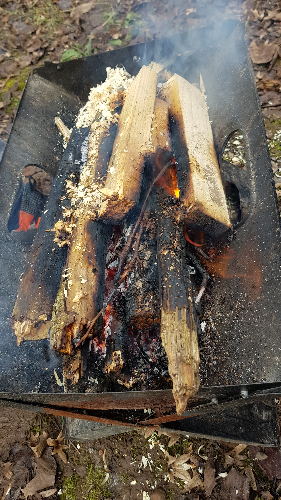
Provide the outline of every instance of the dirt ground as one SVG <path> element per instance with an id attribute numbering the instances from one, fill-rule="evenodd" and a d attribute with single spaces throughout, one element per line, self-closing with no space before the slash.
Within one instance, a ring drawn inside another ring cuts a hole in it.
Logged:
<path id="1" fill-rule="evenodd" d="M 156 430 L 151 436 L 135 431 L 86 443 L 63 440 L 60 435 L 63 424 L 62 419 L 7 408 L 0 411 L 0 498 L 10 500 L 21 499 L 110 500 L 203 500 L 207 499 L 268 500 L 281 498 L 281 451 L 277 448 L 262 448 L 181 437 L 176 441 L 173 435 L 159 435 Z M 239 19 L 244 23 L 263 112 L 278 199 L 281 194 L 281 18 L 281 1 L 259 0 L 234 1 L 212 0 L 153 0 L 149 1 L 135 0 L 82 1 L 76 0 L 0 0 L 0 136 L 5 142 L 8 138 L 28 73 L 48 60 L 57 63 L 130 45 L 198 26 L 210 25 L 214 20 Z M 226 159 L 243 164 L 243 143 L 235 136 L 225 152 Z"/>

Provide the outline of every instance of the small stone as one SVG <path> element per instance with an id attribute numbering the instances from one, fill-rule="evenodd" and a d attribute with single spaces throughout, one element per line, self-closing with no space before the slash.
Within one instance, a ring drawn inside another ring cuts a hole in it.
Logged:
<path id="1" fill-rule="evenodd" d="M 165 491 L 161 488 L 159 488 L 153 492 L 150 496 L 150 500 L 166 500 L 166 495 Z"/>

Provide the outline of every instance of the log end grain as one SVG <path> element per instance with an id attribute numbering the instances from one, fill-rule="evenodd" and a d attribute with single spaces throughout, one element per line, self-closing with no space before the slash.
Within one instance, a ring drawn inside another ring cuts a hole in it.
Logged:
<path id="1" fill-rule="evenodd" d="M 175 400 L 177 413 L 180 414 L 184 412 L 188 401 L 199 389 L 199 353 L 197 337 L 197 325 L 194 319 L 193 313 L 185 308 L 181 309 L 176 308 L 174 311 L 161 309 L 161 334 L 162 342 L 166 352 L 168 360 L 168 370 L 173 382 L 173 395 Z"/>

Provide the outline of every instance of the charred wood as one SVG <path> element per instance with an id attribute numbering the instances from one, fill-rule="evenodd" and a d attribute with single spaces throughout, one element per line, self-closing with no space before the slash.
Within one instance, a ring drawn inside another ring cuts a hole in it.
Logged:
<path id="1" fill-rule="evenodd" d="M 66 181 L 72 174 L 74 183 L 79 177 L 79 166 L 82 161 L 81 147 L 89 135 L 89 128 L 73 131 L 67 147 L 64 153 L 58 172 L 51 190 L 48 202 L 30 251 L 28 260 L 20 286 L 12 317 L 12 325 L 18 340 L 18 345 L 24 340 L 36 340 L 48 337 L 53 304 L 57 295 L 62 271 L 66 258 L 66 249 L 64 245 L 59 246 L 54 243 L 54 224 L 62 218 L 63 206 L 67 205 Z"/>
<path id="2" fill-rule="evenodd" d="M 199 355 L 197 335 L 197 321 L 192 292 L 192 287 L 185 266 L 185 245 L 183 231 L 183 223 L 181 217 L 181 209 L 179 203 L 169 196 L 165 195 L 158 189 L 158 232 L 157 236 L 160 280 L 160 290 L 162 303 L 161 314 L 161 337 L 168 359 L 168 369 L 173 382 L 173 394 L 176 404 L 177 413 L 182 413 L 185 409 L 189 398 L 195 394 L 199 387 Z"/>

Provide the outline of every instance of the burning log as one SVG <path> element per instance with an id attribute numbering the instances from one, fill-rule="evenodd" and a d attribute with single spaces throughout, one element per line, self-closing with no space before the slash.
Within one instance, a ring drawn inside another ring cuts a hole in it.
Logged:
<path id="1" fill-rule="evenodd" d="M 149 69 L 144 65 L 137 76 L 133 81 L 129 88 L 122 111 L 120 116 L 117 135 L 115 140 L 105 185 L 100 191 L 106 196 L 106 200 L 102 203 L 99 212 L 99 217 L 105 220 L 109 220 L 115 223 L 121 220 L 136 203 L 139 200 L 144 160 L 146 155 L 151 149 L 150 137 L 156 93 L 157 74 Z"/>
<path id="2" fill-rule="evenodd" d="M 226 200 L 220 175 L 219 167 L 214 148 L 212 132 L 204 95 L 194 86 L 176 74 L 162 86 L 160 95 L 169 105 L 169 111 L 172 121 L 171 125 L 176 147 L 176 153 L 178 164 L 178 178 L 182 204 L 187 208 L 186 221 L 189 225 L 200 229 L 207 233 L 215 236 L 221 234 L 231 227 L 227 207 Z"/>
<path id="3" fill-rule="evenodd" d="M 138 252 L 137 264 L 134 269 L 134 273 L 130 278 L 130 283 L 125 294 L 127 322 L 129 326 L 138 330 L 148 330 L 153 325 L 160 324 L 159 289 L 159 278 L 157 262 L 156 224 L 155 218 L 147 215 L 144 224 L 145 229 L 141 237 Z"/>
<path id="4" fill-rule="evenodd" d="M 181 213 L 178 203 L 169 196 L 161 194 L 159 189 L 158 194 L 158 247 L 160 282 L 160 291 L 162 300 L 161 319 L 161 337 L 168 359 L 168 370 L 173 382 L 173 394 L 176 404 L 176 409 L 179 414 L 185 410 L 188 399 L 197 392 L 199 385 L 199 354 L 197 336 L 198 329 L 194 304 L 192 294 L 192 287 L 184 265 L 185 246 Z"/>

